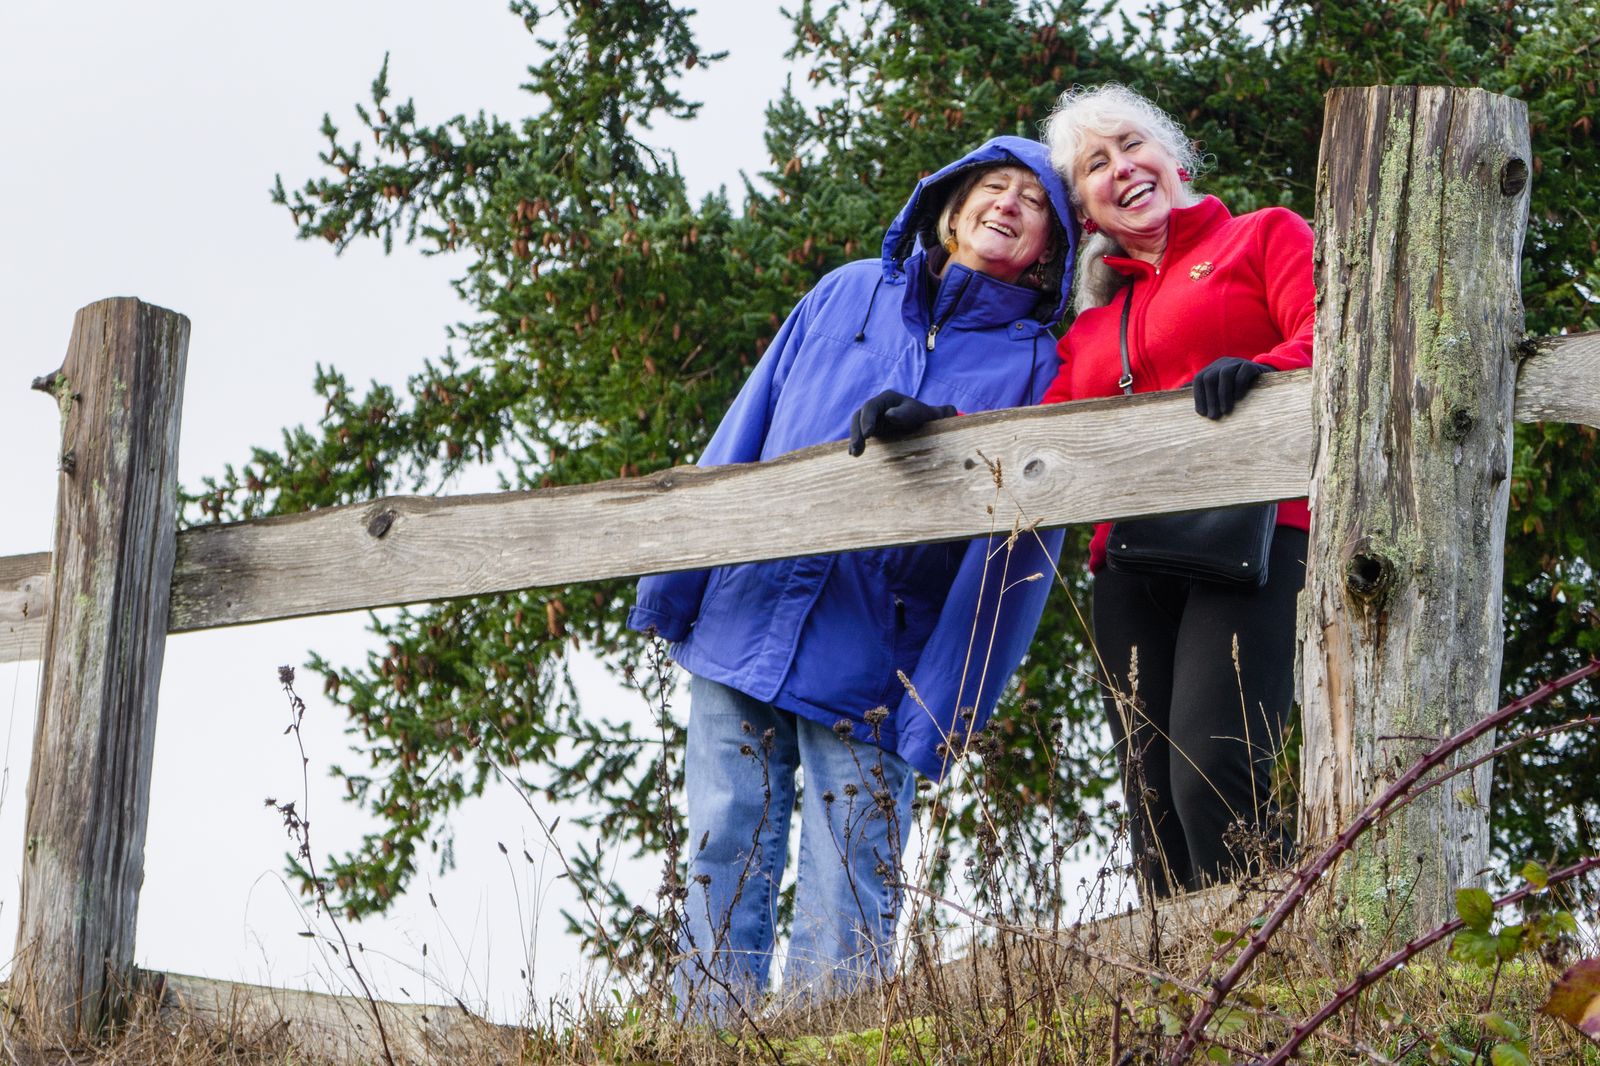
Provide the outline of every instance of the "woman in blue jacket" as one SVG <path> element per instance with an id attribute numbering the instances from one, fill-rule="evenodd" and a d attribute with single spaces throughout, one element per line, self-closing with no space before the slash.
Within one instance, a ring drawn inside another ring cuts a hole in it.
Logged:
<path id="1" fill-rule="evenodd" d="M 1003 535 L 966 542 L 807 557 L 650 577 L 641 581 L 628 625 L 674 642 L 673 657 L 692 677 L 686 760 L 689 881 L 683 956 L 676 974 L 680 1009 L 692 1016 L 728 1018 L 766 987 L 798 769 L 805 771 L 795 909 L 784 987 L 804 993 L 844 990 L 887 973 L 900 896 L 893 888 L 910 822 L 913 770 L 939 780 L 972 731 L 983 726 L 1031 639 L 1051 582 L 1019 578 L 1051 571 L 1060 536 L 1021 536 L 1008 552 Z M 795 307 L 699 459 L 702 466 L 767 460 L 799 448 L 852 436 L 851 451 L 859 455 L 866 437 L 900 434 L 946 414 L 1037 404 L 1054 375 L 1056 343 L 1048 330 L 1065 309 L 1074 233 L 1066 191 L 1037 141 L 1000 136 L 920 182 L 885 236 L 881 260 L 858 261 L 827 274 Z"/>

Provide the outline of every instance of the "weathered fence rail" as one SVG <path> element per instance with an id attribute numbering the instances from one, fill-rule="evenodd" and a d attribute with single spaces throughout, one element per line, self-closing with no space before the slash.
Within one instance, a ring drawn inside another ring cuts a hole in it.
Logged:
<path id="1" fill-rule="evenodd" d="M 1474 90 L 1374 88 L 1331 92 L 1318 186 L 1319 358 L 1314 373 L 1272 375 L 1223 423 L 1196 419 L 1187 396 L 1167 394 L 966 417 L 851 460 L 836 443 L 747 467 L 672 470 L 643 478 L 540 492 L 452 498 L 393 498 L 301 515 L 171 533 L 176 429 L 158 441 L 121 407 L 130 397 L 181 393 L 181 359 L 129 364 L 143 333 L 101 329 L 99 347 L 78 341 L 87 323 L 164 320 L 171 341 L 182 318 L 132 301 L 107 301 L 81 311 L 72 352 L 143 370 L 102 375 L 72 368 L 58 388 L 69 451 L 87 412 L 120 411 L 92 443 L 128 469 L 108 479 L 64 461 L 56 553 L 0 559 L 0 659 L 47 659 L 30 793 L 16 981 L 34 993 L 21 1003 L 38 1029 L 98 1027 L 132 977 L 132 926 L 138 895 L 150 732 L 164 633 L 810 553 L 966 537 L 1019 524 L 1058 525 L 1313 495 L 1304 707 L 1321 731 L 1307 741 L 1309 820 L 1340 816 L 1350 796 L 1380 787 L 1394 757 L 1376 741 L 1469 718 L 1495 691 L 1498 657 L 1483 650 L 1497 635 L 1510 422 L 1561 419 L 1600 427 L 1600 338 L 1593 334 L 1519 343 L 1518 254 L 1527 205 L 1526 119 L 1521 104 Z M 1485 837 L 1485 809 L 1426 799 L 1406 814 L 1436 842 Z M 1471 850 L 1450 844 L 1415 907 L 1438 906 L 1447 878 L 1472 877 Z M 1416 605 L 1441 594 L 1460 607 L 1453 629 L 1428 628 Z M 1354 751 L 1378 753 L 1353 778 L 1317 772 Z M 86 799 L 54 782 L 70 768 L 96 777 Z M 77 676 L 91 662 L 128 684 L 83 686 Z M 1477 662 L 1463 670 L 1450 640 L 1464 640 Z M 59 698 L 55 675 L 78 686 L 72 707 Z M 1450 682 L 1436 691 L 1404 683 L 1407 674 Z M 1450 584 L 1456 564 L 1472 569 L 1464 593 Z M 117 758 L 124 736 L 136 739 L 133 757 Z"/>
<path id="2" fill-rule="evenodd" d="M 1001 463 L 1006 501 L 1041 526 L 1072 524 L 1158 511 L 1289 498 L 1307 492 L 1313 448 L 1310 375 L 1299 372 L 1264 378 L 1235 418 L 1216 424 L 1195 419 L 1186 392 L 975 415 L 937 426 L 917 440 L 879 446 L 887 461 L 849 458 L 841 444 L 819 445 L 766 464 L 714 469 L 680 468 L 640 478 L 549 490 L 451 497 L 396 497 L 283 517 L 180 531 L 168 629 L 171 633 L 767 558 L 977 535 L 994 527 L 995 487 L 978 453 Z M 1600 427 L 1600 332 L 1529 341 L 1518 379 L 1516 414 L 1518 421 L 1569 421 Z M 0 558 L 0 662 L 40 658 L 48 612 L 49 552 Z M 874 508 L 839 505 L 852 498 L 893 501 Z M 750 499 L 762 499 L 764 522 L 749 522 Z M 1241 472 L 1239 453 L 1261 459 Z M 702 535 L 706 527 L 719 529 L 715 547 Z"/>

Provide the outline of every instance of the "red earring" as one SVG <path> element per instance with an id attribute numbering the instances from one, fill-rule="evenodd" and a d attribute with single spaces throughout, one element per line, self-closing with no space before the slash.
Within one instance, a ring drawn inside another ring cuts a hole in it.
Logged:
<path id="1" fill-rule="evenodd" d="M 1176 171 L 1179 181 L 1188 182 L 1192 180 L 1192 176 L 1189 170 L 1185 167 L 1179 166 Z"/>
<path id="2" fill-rule="evenodd" d="M 1098 225 L 1092 218 L 1085 218 L 1083 221 L 1083 229 L 1085 233 L 1092 234 L 1098 231 Z"/>

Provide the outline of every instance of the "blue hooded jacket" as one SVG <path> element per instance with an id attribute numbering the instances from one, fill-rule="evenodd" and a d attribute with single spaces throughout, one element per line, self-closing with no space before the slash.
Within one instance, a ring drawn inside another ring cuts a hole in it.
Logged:
<path id="1" fill-rule="evenodd" d="M 1038 141 L 999 136 L 922 181 L 886 233 L 881 260 L 859 260 L 827 274 L 796 306 L 730 408 L 698 463 L 707 466 L 768 460 L 799 448 L 847 438 L 853 411 L 886 388 L 967 412 L 1037 404 L 1057 371 L 1056 345 L 1049 329 L 1066 309 L 1075 238 L 1066 191 Z M 674 640 L 673 656 L 684 669 L 828 726 L 846 719 L 858 739 L 879 744 L 935 780 L 941 778 L 966 735 L 983 726 L 1030 642 L 1050 586 L 1062 533 L 1022 534 L 1007 551 L 1008 528 L 977 540 L 807 557 L 653 576 L 641 580 L 628 626 Z M 934 224 L 953 185 L 968 168 L 1020 164 L 1037 175 L 1055 211 L 1058 282 L 1045 294 L 949 263 L 941 282 L 928 267 L 928 255 L 946 258 L 934 239 Z M 880 706 L 891 712 L 874 730 L 863 716 Z M 897 674 L 903 671 L 916 691 L 910 693 Z"/>

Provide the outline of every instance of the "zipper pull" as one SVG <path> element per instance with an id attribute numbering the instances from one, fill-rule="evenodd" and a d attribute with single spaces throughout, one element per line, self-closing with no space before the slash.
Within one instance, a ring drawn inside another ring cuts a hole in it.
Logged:
<path id="1" fill-rule="evenodd" d="M 926 351 L 934 351 L 936 336 L 940 326 L 936 323 L 931 325 L 928 331 L 926 341 Z"/>

